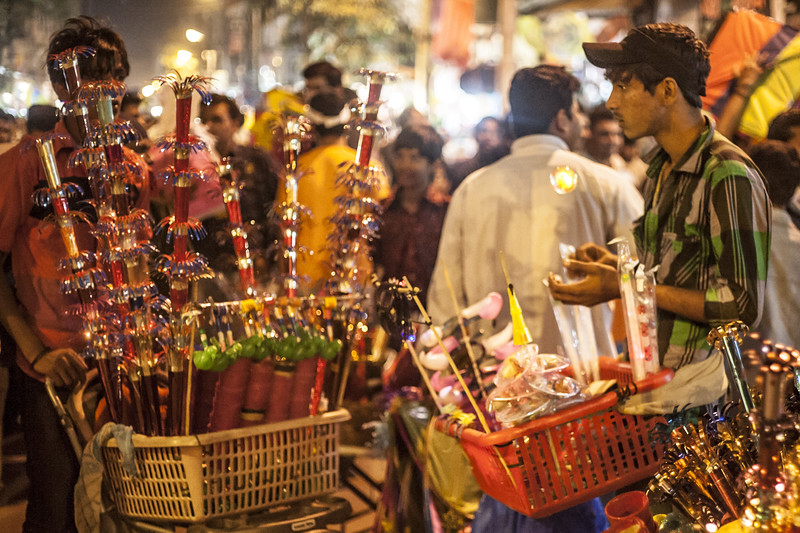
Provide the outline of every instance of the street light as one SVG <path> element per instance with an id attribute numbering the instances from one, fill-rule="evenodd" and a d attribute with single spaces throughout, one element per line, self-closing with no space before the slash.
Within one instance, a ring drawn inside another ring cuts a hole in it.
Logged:
<path id="1" fill-rule="evenodd" d="M 192 60 L 193 56 L 192 52 L 182 49 L 177 51 L 176 55 L 175 66 L 178 68 L 182 68 L 188 66 L 189 62 Z"/>
<path id="2" fill-rule="evenodd" d="M 143 97 L 147 98 L 153 95 L 155 92 L 157 88 L 154 84 L 150 84 L 145 86 L 141 89 L 141 93 Z"/>
<path id="3" fill-rule="evenodd" d="M 190 42 L 195 43 L 200 42 L 204 38 L 204 34 L 197 30 L 191 28 L 186 30 L 185 34 L 186 38 Z"/>

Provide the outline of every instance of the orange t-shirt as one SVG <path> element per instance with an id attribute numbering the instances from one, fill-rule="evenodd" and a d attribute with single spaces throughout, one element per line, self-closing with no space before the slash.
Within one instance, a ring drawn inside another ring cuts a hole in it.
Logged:
<path id="1" fill-rule="evenodd" d="M 64 274 L 58 270 L 58 264 L 67 254 L 59 229 L 52 221 L 46 221 L 53 208 L 40 208 L 34 205 L 32 196 L 35 190 L 48 186 L 33 136 L 26 136 L 14 147 L 0 156 L 0 251 L 10 253 L 17 298 L 25 315 L 29 317 L 30 325 L 44 343 L 51 348 L 69 347 L 80 351 L 85 343 L 81 318 L 65 314 L 70 302 L 61 292 L 59 284 Z M 68 160 L 77 147 L 68 136 L 63 123 L 59 122 L 54 133 L 65 135 L 54 139 L 53 144 L 56 162 L 62 182 L 78 183 L 83 191 L 82 198 L 91 197 L 86 172 L 82 165 L 69 169 Z M 96 242 L 90 233 L 88 224 L 77 223 L 75 229 L 79 249 L 94 251 Z M 140 194 L 136 202 L 137 206 L 148 206 L 148 188 L 144 182 L 138 187 Z M 17 354 L 18 365 L 28 374 L 39 378 L 22 355 Z M 147 181 L 147 173 L 143 162 L 138 159 L 143 171 L 143 179 Z M 71 209 L 79 206 L 70 201 Z"/>

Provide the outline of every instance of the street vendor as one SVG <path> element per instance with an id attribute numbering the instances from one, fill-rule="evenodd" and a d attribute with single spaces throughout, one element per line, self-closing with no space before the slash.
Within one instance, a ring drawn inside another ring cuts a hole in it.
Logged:
<path id="1" fill-rule="evenodd" d="M 656 279 L 657 327 L 661 366 L 688 370 L 675 376 L 695 382 L 673 399 L 675 406 L 661 405 L 667 409 L 714 402 L 724 393 L 725 383 L 720 355 L 709 356 L 710 348 L 706 340 L 710 328 L 738 319 L 751 326 L 759 321 L 764 300 L 771 231 L 771 208 L 762 174 L 742 150 L 716 131 L 714 121 L 701 111 L 701 100 L 710 68 L 707 47 L 687 27 L 666 22 L 635 28 L 619 43 L 583 43 L 588 61 L 604 69 L 614 88 L 606 104 L 620 123 L 625 135 L 633 140 L 652 135 L 659 145 L 650 155 L 644 192 L 646 213 L 634 223 L 634 235 L 639 258 L 647 270 L 657 267 Z M 551 276 L 550 285 L 553 296 L 566 303 L 591 306 L 619 297 L 617 258 L 599 243 L 587 243 L 564 266 L 584 279 L 568 285 Z"/>
<path id="2" fill-rule="evenodd" d="M 79 354 L 85 343 L 80 317 L 64 315 L 69 302 L 59 289 L 62 274 L 57 267 L 66 252 L 57 226 L 43 223 L 53 211 L 33 204 L 32 193 L 47 183 L 33 139 L 28 137 L 0 157 L 0 264 L 10 253 L 14 280 L 13 290 L 5 276 L 0 276 L 0 321 L 17 343 L 17 364 L 21 370 L 21 405 L 23 430 L 27 459 L 26 471 L 30 485 L 23 532 L 75 532 L 73 490 L 78 474 L 78 462 L 45 389 L 44 378 L 50 378 L 54 385 L 64 391 L 85 379 L 87 366 Z M 78 60 L 84 80 L 122 80 L 128 76 L 129 66 L 125 45 L 118 34 L 90 17 L 82 16 L 67 21 L 64 27 L 50 38 L 48 70 L 55 93 L 63 101 L 70 99 L 62 71 L 52 68 L 54 55 L 78 47 L 91 47 L 96 54 Z M 74 116 L 64 115 L 54 129 L 57 136 L 53 141 L 56 165 L 63 182 L 80 185 L 81 191 L 69 200 L 70 210 L 81 208 L 91 191 L 84 166 L 69 167 L 68 161 L 79 145 L 79 128 Z M 89 224 L 76 224 L 76 236 L 80 249 L 94 249 Z M 146 206 L 148 202 L 147 183 L 132 188 L 132 195 L 137 195 L 137 205 Z"/>

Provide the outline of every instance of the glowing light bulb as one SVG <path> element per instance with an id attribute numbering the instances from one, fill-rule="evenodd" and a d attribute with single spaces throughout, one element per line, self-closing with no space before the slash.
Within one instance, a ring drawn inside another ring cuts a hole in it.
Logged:
<path id="1" fill-rule="evenodd" d="M 567 166 L 559 166 L 554 168 L 550 175 L 550 181 L 555 191 L 559 194 L 566 194 L 573 191 L 576 187 L 578 183 L 578 172 Z"/>
<path id="2" fill-rule="evenodd" d="M 176 56 L 175 65 L 179 67 L 187 66 L 193 56 L 192 52 L 187 50 L 182 49 L 177 51 Z"/>
<path id="3" fill-rule="evenodd" d="M 200 41 L 204 38 L 204 34 L 197 30 L 191 28 L 186 30 L 185 35 L 188 41 L 195 43 Z"/>

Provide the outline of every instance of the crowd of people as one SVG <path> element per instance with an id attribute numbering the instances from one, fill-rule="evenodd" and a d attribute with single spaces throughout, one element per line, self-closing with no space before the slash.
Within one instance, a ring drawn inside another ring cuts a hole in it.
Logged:
<path id="1" fill-rule="evenodd" d="M 563 67 L 544 65 L 518 70 L 509 86 L 510 120 L 487 116 L 475 126 L 476 155 L 447 163 L 443 158 L 444 137 L 425 116 L 412 109 L 398 119 L 399 128 L 374 155 L 389 177 L 376 194 L 384 207 L 371 267 L 380 278 L 408 276 L 436 322 L 454 315 L 453 292 L 458 306 L 467 307 L 491 291 L 504 292 L 510 275 L 533 338 L 544 351 L 556 352 L 561 341 L 549 301 L 551 295 L 565 303 L 591 306 L 597 345 L 602 353 L 615 354 L 609 303 L 619 297 L 615 257 L 605 244 L 617 237 L 631 237 L 642 264 L 656 269 L 660 363 L 678 371 L 664 408 L 706 405 L 724 395 L 720 366 L 705 340 L 710 326 L 740 319 L 767 338 L 800 347 L 800 338 L 791 325 L 800 314 L 800 280 L 793 258 L 800 256 L 800 155 L 800 113 L 790 109 L 771 122 L 767 141 L 738 146 L 717 131 L 714 119 L 700 107 L 710 66 L 707 47 L 685 26 L 665 23 L 634 28 L 621 43 L 584 43 L 588 61 L 605 70 L 614 87 L 606 103 L 586 113 L 579 103 L 580 81 Z M 69 116 L 60 116 L 52 106 L 34 106 L 28 110 L 27 131 L 20 140 L 13 117 L 0 113 L 0 259 L 5 269 L 0 281 L 0 322 L 3 327 L 2 352 L 19 385 L 31 488 L 24 531 L 72 531 L 72 489 L 79 465 L 62 432 L 42 382 L 48 376 L 65 391 L 83 379 L 88 366 L 80 356 L 79 324 L 63 319 L 57 272 L 59 235 L 41 229 L 45 215 L 32 205 L 31 194 L 44 180 L 35 152 L 23 148 L 33 136 L 57 132 L 56 160 L 65 181 L 85 182 L 86 176 L 66 163 L 79 138 Z M 321 291 L 330 272 L 326 244 L 341 165 L 356 158 L 351 109 L 357 94 L 342 85 L 342 73 L 331 63 L 319 62 L 304 69 L 305 87 L 300 94 L 280 93 L 281 108 L 304 110 L 313 132 L 300 158 L 298 200 L 314 213 L 301 230 L 298 243 L 304 251 L 297 268 L 309 291 Z M 268 127 L 276 109 L 264 110 L 252 132 L 243 132 L 244 119 L 236 100 L 214 93 L 195 125 L 211 143 L 211 152 L 193 154 L 194 164 L 214 175 L 225 157 L 242 185 L 242 213 L 255 254 L 257 279 L 266 287 L 279 268 L 272 243 L 277 236 L 272 208 L 284 200 L 282 137 Z M 51 39 L 49 56 L 80 45 L 96 48 L 96 57 L 80 59 L 84 80 L 125 79 L 129 70 L 125 46 L 117 33 L 88 17 L 72 19 Z M 197 245 L 218 273 L 206 294 L 228 299 L 236 267 L 218 179 L 194 189 L 189 213 L 203 221 L 210 237 Z M 165 163 L 140 117 L 141 99 L 131 93 L 122 100 L 118 115 L 134 124 L 142 139 L 132 147 L 152 178 Z M 589 522 L 603 528 L 602 509 L 593 501 L 536 525 L 536 531 L 585 531 Z M 168 191 L 151 179 L 140 183 L 137 204 L 157 212 L 169 205 Z M 501 519 L 522 526 L 493 502 L 485 503 L 472 531 L 496 530 Z M 551 173 L 564 166 L 576 175 L 576 188 L 565 194 L 551 185 Z M 53 87 L 62 100 L 69 98 L 59 72 L 51 71 Z M 507 302 L 495 325 L 499 331 L 510 319 Z M 571 244 L 577 252 L 565 262 L 558 247 Z M 558 276 L 565 269 L 581 279 L 571 284 Z M 727 109 L 723 125 L 727 129 L 736 109 Z M 6 355 L 15 349 L 15 363 Z"/>

